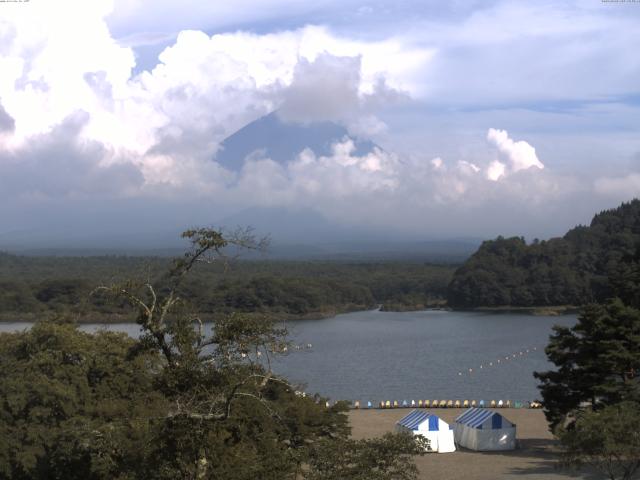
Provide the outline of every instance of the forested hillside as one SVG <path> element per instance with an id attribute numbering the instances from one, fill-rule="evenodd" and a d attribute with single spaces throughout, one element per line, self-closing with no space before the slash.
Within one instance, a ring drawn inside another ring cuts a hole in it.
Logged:
<path id="1" fill-rule="evenodd" d="M 370 263 L 270 261 L 236 261 L 227 269 L 205 264 L 198 265 L 181 287 L 181 296 L 191 301 L 194 308 L 206 316 L 234 311 L 284 315 L 298 318 L 323 316 L 358 309 L 370 308 L 382 303 L 385 309 L 399 310 L 420 308 L 443 303 L 455 266 L 404 262 Z M 170 259 L 147 257 L 31 257 L 0 254 L 0 319 L 7 320 L 40 318 L 43 314 L 76 313 L 76 318 L 86 321 L 124 320 L 125 305 L 114 304 L 90 293 L 99 285 L 128 278 L 136 278 L 143 283 L 158 276 L 170 263 Z"/>
<path id="2" fill-rule="evenodd" d="M 527 244 L 523 238 L 502 238 L 484 242 L 476 253 L 461 267 L 456 271 L 448 290 L 448 305 L 465 309 L 471 307 L 579 305 L 594 301 L 601 301 L 614 295 L 630 298 L 637 297 L 638 269 L 640 262 L 640 201 L 636 199 L 615 209 L 601 212 L 594 217 L 589 226 L 579 226 L 571 230 L 563 237 Z"/>

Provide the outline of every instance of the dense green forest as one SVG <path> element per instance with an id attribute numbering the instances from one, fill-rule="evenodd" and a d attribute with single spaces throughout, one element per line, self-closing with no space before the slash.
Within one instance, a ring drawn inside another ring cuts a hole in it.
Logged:
<path id="1" fill-rule="evenodd" d="M 521 237 L 505 238 L 499 236 L 496 240 L 484 242 L 476 253 L 461 267 L 456 271 L 448 291 L 448 305 L 459 308 L 511 306 L 526 307 L 530 306 L 581 305 L 595 301 L 602 301 L 614 295 L 635 296 L 638 292 L 625 292 L 619 291 L 638 284 L 638 265 L 640 261 L 640 201 L 636 199 L 615 209 L 604 211 L 596 215 L 589 226 L 579 226 L 569 231 L 563 237 L 542 241 L 535 240 L 529 244 Z"/>
<path id="2" fill-rule="evenodd" d="M 453 308 L 498 307 L 533 307 L 568 305 L 580 306 L 593 301 L 602 301 L 631 284 L 640 260 L 640 200 L 635 200 L 596 215 L 589 226 L 578 226 L 562 237 L 528 243 L 522 237 L 502 238 L 484 242 L 476 253 L 457 269 L 455 265 L 412 262 L 373 262 L 236 260 L 227 269 L 217 265 L 199 265 L 182 287 L 181 296 L 191 300 L 203 315 L 212 315 L 234 311 L 284 315 L 296 318 L 319 317 L 381 305 L 384 310 L 408 310 L 442 305 L 446 302 Z M 0 320 L 30 319 L 46 315 L 74 313 L 83 321 L 109 321 L 126 320 L 124 305 L 114 304 L 92 293 L 97 286 L 126 278 L 135 278 L 141 282 L 152 280 L 165 271 L 170 260 L 163 257 L 97 256 L 93 257 L 32 257 L 0 253 Z M 638 295 L 637 291 L 624 294 Z"/>
<path id="3" fill-rule="evenodd" d="M 185 232 L 193 246 L 186 254 L 169 265 L 164 273 L 142 284 L 131 278 L 104 287 L 112 301 L 122 301 L 143 332 L 138 340 L 116 332 L 83 333 L 68 315 L 36 322 L 31 329 L 0 335 L 0 480 L 164 480 L 185 479 L 208 480 L 363 480 L 417 480 L 417 468 L 412 457 L 423 454 L 428 443 L 409 434 L 391 434 L 363 440 L 351 440 L 345 401 L 329 406 L 321 396 L 301 395 L 299 388 L 271 370 L 271 359 L 288 345 L 287 331 L 274 321 L 245 314 L 218 315 L 209 335 L 200 327 L 179 294 L 187 278 L 209 260 L 217 264 L 226 245 L 235 242 L 253 249 L 253 238 L 227 238 L 215 230 L 201 229 Z"/>
<path id="4" fill-rule="evenodd" d="M 370 308 L 382 304 L 384 309 L 395 310 L 414 309 L 443 304 L 455 266 L 404 262 L 369 263 L 236 260 L 227 269 L 219 265 L 199 264 L 181 287 L 181 296 L 191 300 L 203 315 L 236 312 L 287 315 L 294 317 L 319 317 L 353 310 Z M 45 314 L 75 313 L 80 321 L 126 320 L 124 305 L 109 302 L 92 292 L 97 286 L 128 278 L 135 278 L 141 282 L 156 279 L 172 261 L 161 257 L 35 257 L 0 254 L 0 311 L 2 320 L 35 318 Z"/>

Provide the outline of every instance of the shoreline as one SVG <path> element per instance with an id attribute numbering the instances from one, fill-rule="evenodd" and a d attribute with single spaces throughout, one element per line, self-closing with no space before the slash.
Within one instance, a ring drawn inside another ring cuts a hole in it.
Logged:
<path id="1" fill-rule="evenodd" d="M 540 306 L 522 307 L 512 306 L 490 307 L 476 307 L 472 309 L 453 309 L 456 311 L 469 311 L 495 313 L 517 313 L 528 314 L 532 316 L 558 316 L 579 313 L 582 307 L 571 305 L 557 305 L 553 306 Z"/>
<path id="2" fill-rule="evenodd" d="M 282 312 L 250 313 L 244 314 L 275 318 L 285 321 L 320 320 L 331 318 L 343 314 L 372 311 L 395 313 L 429 311 L 495 313 L 513 313 L 531 316 L 559 316 L 579 313 L 581 307 L 569 305 L 528 307 L 517 307 L 509 306 L 495 307 L 453 308 L 442 304 L 434 305 L 399 306 L 392 303 L 393 308 L 385 307 L 385 303 L 371 306 L 354 305 L 339 309 L 311 312 L 300 315 Z M 67 314 L 78 324 L 120 324 L 135 323 L 135 316 L 131 314 L 98 314 L 93 312 L 85 315 L 74 313 Z M 44 312 L 40 314 L 34 313 L 0 314 L 0 323 L 33 323 L 44 318 L 53 319 L 57 315 L 52 312 Z M 205 323 L 211 323 L 217 314 L 200 315 Z M 221 313 L 217 315 L 224 315 L 227 313 Z"/>

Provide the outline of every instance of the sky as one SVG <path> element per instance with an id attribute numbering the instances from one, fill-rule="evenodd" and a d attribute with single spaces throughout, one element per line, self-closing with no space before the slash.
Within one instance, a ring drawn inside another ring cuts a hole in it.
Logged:
<path id="1" fill-rule="evenodd" d="M 316 213 L 329 224 L 410 239 L 518 235 L 542 238 L 560 235 L 576 224 L 588 223 L 593 214 L 640 195 L 640 3 L 593 0 L 484 1 L 240 0 L 229 2 L 146 0 L 32 0 L 24 2 L 0 2 L 0 238 L 27 231 L 46 240 L 46 232 L 64 232 L 77 238 L 149 234 L 200 225 L 214 225 L 247 209 L 264 207 Z M 255 156 L 240 160 L 240 170 L 229 171 L 214 162 L 222 141 L 242 127 L 274 110 L 286 122 L 332 121 L 345 127 L 350 134 L 336 142 L 328 156 L 305 149 L 292 161 Z M 356 155 L 353 141 L 369 138 L 382 148 Z"/>

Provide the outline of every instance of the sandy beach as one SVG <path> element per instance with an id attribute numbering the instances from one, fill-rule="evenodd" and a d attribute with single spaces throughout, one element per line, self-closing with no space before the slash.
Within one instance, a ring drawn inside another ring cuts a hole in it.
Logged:
<path id="1" fill-rule="evenodd" d="M 558 470 L 556 466 L 557 454 L 557 442 L 548 430 L 547 424 L 542 410 L 518 409 L 501 409 L 500 413 L 517 425 L 518 448 L 514 451 L 504 452 L 475 452 L 463 449 L 447 454 L 429 454 L 415 459 L 420 471 L 420 479 L 441 480 L 488 480 L 516 478 L 526 478 L 527 480 L 585 478 L 593 480 L 605 477 L 589 472 L 579 472 L 568 470 Z M 393 410 L 353 410 L 349 414 L 353 437 L 357 439 L 379 436 L 394 429 L 395 422 L 410 412 L 410 408 Z M 435 409 L 430 411 L 450 423 L 465 409 Z"/>

